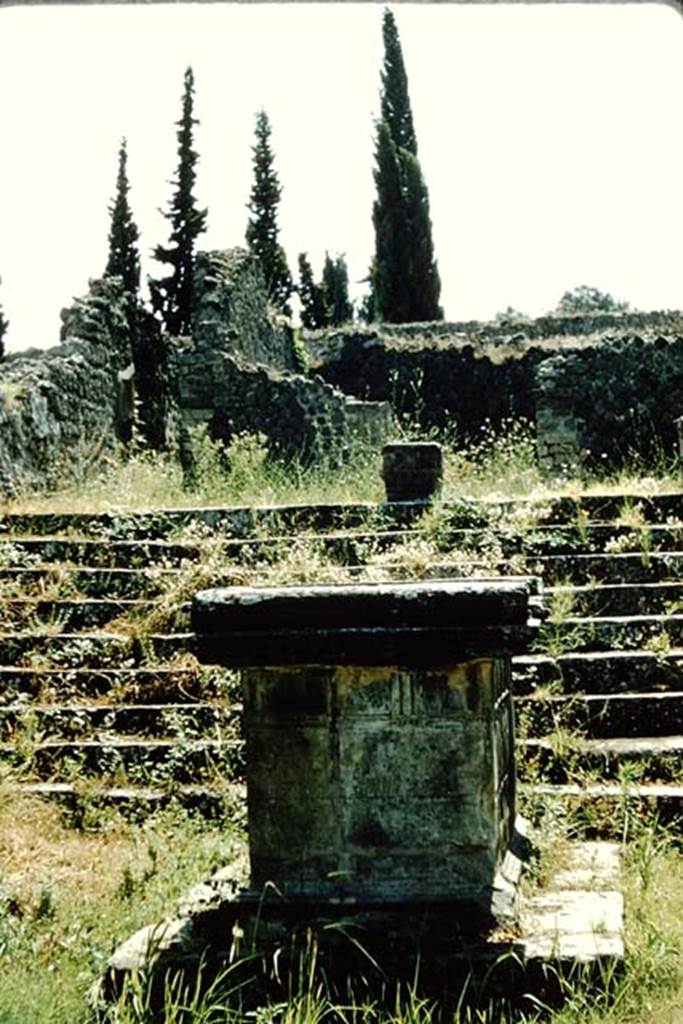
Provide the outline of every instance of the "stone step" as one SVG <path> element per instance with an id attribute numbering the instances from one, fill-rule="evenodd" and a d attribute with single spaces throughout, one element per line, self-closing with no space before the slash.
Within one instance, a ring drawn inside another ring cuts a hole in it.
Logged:
<path id="1" fill-rule="evenodd" d="M 535 526 L 531 529 L 504 525 L 494 526 L 481 530 L 443 530 L 434 535 L 439 550 L 446 554 L 450 551 L 471 552 L 490 550 L 494 540 L 505 559 L 521 554 L 528 558 L 579 554 L 636 553 L 646 559 L 654 551 L 680 551 L 683 547 L 683 525 L 650 525 L 636 528 L 612 524 L 590 523 L 580 529 L 571 525 Z"/>
<path id="2" fill-rule="evenodd" d="M 75 593 L 87 597 L 107 599 L 137 599 L 158 597 L 178 576 L 179 569 L 165 569 L 156 567 L 143 569 L 117 568 L 96 568 L 81 566 L 45 565 L 30 567 L 0 567 L 0 588 L 7 597 L 40 596 L 46 593 L 60 594 L 65 596 Z"/>
<path id="3" fill-rule="evenodd" d="M 244 566 L 263 563 L 270 564 L 279 561 L 294 548 L 308 545 L 319 554 L 334 562 L 351 565 L 360 565 L 373 553 L 378 553 L 411 540 L 419 534 L 409 530 L 348 531 L 341 533 L 283 535 L 234 539 L 211 539 L 209 548 L 200 542 L 175 542 L 163 540 L 120 540 L 50 537 L 23 537 L 0 541 L 0 562 L 19 567 L 37 567 L 49 564 L 62 564 L 95 568 L 178 568 L 189 563 L 198 563 L 208 554 L 214 557 L 217 550 L 226 563 Z"/>
<path id="4" fill-rule="evenodd" d="M 125 737 L 102 740 L 58 741 L 27 741 L 21 744 L 0 743 L 0 763 L 20 774 L 23 780 L 35 779 L 54 782 L 96 777 L 102 780 L 150 784 L 175 782 L 194 783 L 215 779 L 231 782 L 241 778 L 243 767 L 243 741 L 235 740 Z"/>
<path id="5" fill-rule="evenodd" d="M 683 647 L 683 615 L 643 615 L 587 617 L 570 616 L 558 623 L 547 620 L 543 623 L 532 646 L 535 652 L 555 657 L 570 651 L 599 651 L 647 649 L 653 646 L 663 651 Z"/>
<path id="6" fill-rule="evenodd" d="M 601 581 L 612 584 L 670 580 L 677 581 L 683 578 L 683 553 L 675 551 L 658 551 L 645 556 L 641 553 L 554 555 L 524 559 L 523 571 L 541 577 L 547 586 L 562 585 L 569 579 L 575 584 L 589 584 Z"/>
<path id="7" fill-rule="evenodd" d="M 21 567 L 40 566 L 53 563 L 98 568 L 176 568 L 184 561 L 196 561 L 201 557 L 202 549 L 198 543 L 176 543 L 163 540 L 119 540 L 80 538 L 56 537 L 21 537 L 0 541 L 0 560 L 3 564 Z"/>
<path id="8" fill-rule="evenodd" d="M 30 701 L 55 704 L 80 701 L 96 698 L 104 700 L 143 703 L 193 703 L 204 700 L 233 700 L 238 690 L 237 674 L 229 670 L 218 668 L 200 668 L 182 663 L 172 667 L 136 668 L 28 668 L 0 666 L 0 705 L 19 703 L 24 707 L 30 707 Z"/>
<path id="9" fill-rule="evenodd" d="M 104 632 L 82 632 L 53 635 L 49 633 L 37 631 L 0 634 L 0 664 L 7 666 L 17 666 L 39 669 L 50 667 L 55 668 L 131 668 L 163 662 L 180 655 L 192 653 L 194 649 L 194 633 L 127 635 Z"/>
<path id="10" fill-rule="evenodd" d="M 680 553 L 683 546 L 683 526 L 650 526 L 636 529 L 596 523 L 579 532 L 572 526 L 538 527 L 531 531 L 500 528 L 446 530 L 436 535 L 413 529 L 351 530 L 313 534 L 302 532 L 293 535 L 255 536 L 231 539 L 216 536 L 210 541 L 214 552 L 217 544 L 224 558 L 245 565 L 261 560 L 273 561 L 280 558 L 292 545 L 309 545 L 329 559 L 349 565 L 363 564 L 370 556 L 419 539 L 433 542 L 442 553 L 455 552 L 472 554 L 490 551 L 494 541 L 503 560 L 515 556 L 527 559 L 583 556 L 608 553 L 610 544 L 616 546 L 614 553 L 634 554 L 646 569 L 656 552 Z M 200 540 L 184 542 L 158 539 L 128 540 L 100 538 L 48 536 L 38 537 L 19 536 L 0 541 L 0 560 L 3 564 L 28 567 L 52 563 L 119 568 L 180 567 L 183 563 L 200 561 L 206 548 Z"/>
<path id="11" fill-rule="evenodd" d="M 219 531 L 227 536 L 244 537 L 257 531 L 268 531 L 274 534 L 291 531 L 373 527 L 380 523 L 398 526 L 412 524 L 433 506 L 426 502 L 371 503 L 321 504 L 251 507 L 171 508 L 165 509 L 105 512 L 39 512 L 5 513 L 0 516 L 0 532 L 11 534 L 91 533 L 104 537 L 127 539 L 158 538 L 189 530 Z M 648 522 L 661 523 L 668 519 L 683 520 L 683 492 L 648 494 L 612 493 L 532 499 L 522 498 L 500 501 L 464 499 L 436 503 L 434 507 L 451 524 L 476 526 L 511 515 L 520 520 L 544 524 L 566 524 L 584 520 L 614 522 L 625 517 L 629 510 Z"/>
<path id="12" fill-rule="evenodd" d="M 532 738 L 520 741 L 519 771 L 521 779 L 536 778 L 539 772 L 544 782 L 559 784 L 576 781 L 578 776 L 585 778 L 587 772 L 603 780 L 614 780 L 625 778 L 640 782 L 674 782 L 680 779 L 683 753 L 683 735 L 600 738 L 602 739 L 580 739 L 568 733 L 561 732 L 550 738 Z"/>
<path id="13" fill-rule="evenodd" d="M 683 583 L 676 581 L 648 582 L 607 584 L 572 585 L 544 588 L 544 599 L 547 608 L 552 608 L 559 600 L 572 608 L 572 614 L 582 616 L 617 616 L 647 614 L 674 614 L 683 612 Z"/>
<path id="14" fill-rule="evenodd" d="M 563 654 L 555 658 L 539 655 L 526 655 L 513 657 L 513 681 L 515 695 L 526 695 L 538 688 L 552 688 L 554 692 L 600 694 L 683 690 L 683 649 L 674 648 L 669 651 L 636 650 L 588 652 Z"/>
<path id="15" fill-rule="evenodd" d="M 102 627 L 115 620 L 125 618 L 132 622 L 139 621 L 159 607 L 158 602 L 128 599 L 82 598 L 49 600 L 35 599 L 10 599 L 3 602 L 5 629 L 10 625 L 15 629 L 25 628 L 34 629 L 57 629 L 71 632 L 75 630 Z M 187 630 L 189 626 L 189 602 L 178 606 L 176 612 L 168 613 L 174 628 Z"/>
<path id="16" fill-rule="evenodd" d="M 683 825 L 683 785 L 658 783 L 622 785 L 617 783 L 582 783 L 569 784 L 527 783 L 520 786 L 525 815 L 535 818 L 550 810 L 557 815 L 558 809 L 570 821 L 572 834 L 592 838 L 630 838 L 644 826 L 656 822 L 680 832 Z"/>
<path id="17" fill-rule="evenodd" d="M 683 735 L 683 691 L 659 693 L 632 693 L 603 696 L 566 696 L 549 694 L 515 698 L 515 707 L 518 718 L 518 731 L 531 737 L 545 737 L 559 729 L 578 732 L 591 738 L 599 738 Z"/>
<path id="18" fill-rule="evenodd" d="M 0 707 L 0 742 L 18 743 L 23 738 L 82 739 L 95 738 L 99 741 L 129 735 L 136 735 L 147 738 L 155 736 L 172 736 L 182 739 L 208 737 L 221 740 L 238 734 L 241 709 L 240 704 L 214 703 L 169 703 L 156 704 L 73 704 L 69 705 L 41 704 L 13 704 Z"/>
<path id="19" fill-rule="evenodd" d="M 463 552 L 451 561 L 441 557 L 433 560 L 418 552 L 413 558 L 404 562 L 383 562 L 380 567 L 386 577 L 398 580 L 413 578 L 431 580 L 460 578 L 464 576 L 488 577 L 502 575 L 535 575 L 542 579 L 546 588 L 550 588 L 568 585 L 569 580 L 573 586 L 589 586 L 623 584 L 639 585 L 643 583 L 665 581 L 678 582 L 683 575 L 683 553 L 673 551 L 652 553 L 645 561 L 640 554 L 580 554 L 525 557 L 521 556 L 507 558 L 494 551 L 487 557 L 478 557 L 471 552 Z M 350 570 L 359 574 L 380 568 L 368 566 Z"/>
<path id="20" fill-rule="evenodd" d="M 6 513 L 0 517 L 0 533 L 10 537 L 26 535 L 45 536 L 60 534 L 91 535 L 107 539 L 135 540 L 156 539 L 196 533 L 199 537 L 214 534 L 235 538 L 246 538 L 257 534 L 278 536 L 289 532 L 384 528 L 408 526 L 421 517 L 431 506 L 423 501 L 388 504 L 367 503 L 347 504 L 321 504 L 255 507 L 172 508 L 147 511 L 88 513 Z M 474 511 L 467 521 L 480 522 L 483 513 Z"/>
<path id="21" fill-rule="evenodd" d="M 86 785 L 61 782 L 15 783 L 8 786 L 11 791 L 27 796 L 36 797 L 57 803 L 65 810 L 68 822 L 78 827 L 86 826 L 93 814 L 103 809 L 114 809 L 127 817 L 144 818 L 172 804 L 177 805 L 215 820 L 243 821 L 245 815 L 246 797 L 244 784 L 225 782 L 206 784 L 179 784 L 175 782 L 165 787 L 157 785 L 152 787 L 142 785 L 108 786 L 89 780 Z"/>

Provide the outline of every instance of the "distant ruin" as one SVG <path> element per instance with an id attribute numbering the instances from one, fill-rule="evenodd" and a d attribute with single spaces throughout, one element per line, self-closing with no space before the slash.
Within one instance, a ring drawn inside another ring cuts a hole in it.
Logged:
<path id="1" fill-rule="evenodd" d="M 550 477 L 620 465 L 636 454 L 650 461 L 675 455 L 683 385 L 683 317 L 677 312 L 601 314 L 513 321 L 360 326 L 299 334 L 286 317 L 270 309 L 258 261 L 243 249 L 198 253 L 195 274 L 195 305 L 191 337 L 167 338 L 149 313 L 142 316 L 143 343 L 132 346 L 124 296 L 115 279 L 92 280 L 88 294 L 62 313 L 61 345 L 51 349 L 9 354 L 0 368 L 0 486 L 4 494 L 49 488 L 66 475 L 83 478 L 117 442 L 126 444 L 137 429 L 151 446 L 174 451 L 198 424 L 226 444 L 238 433 L 260 433 L 273 457 L 337 466 L 351 458 L 359 443 L 376 448 L 399 436 L 401 421 L 426 432 L 435 428 L 460 441 L 476 440 L 482 429 L 498 429 L 510 419 L 524 418 L 536 425 L 539 468 Z M 153 381 L 149 365 L 160 353 L 166 361 L 161 383 Z"/>
<path id="2" fill-rule="evenodd" d="M 398 417 L 410 419 L 425 432 L 435 428 L 464 441 L 476 440 L 483 428 L 499 429 L 507 420 L 523 418 L 536 426 L 539 467 L 548 475 L 567 475 L 584 467 L 591 470 L 620 465 L 635 453 L 647 459 L 674 455 L 676 447 L 675 419 L 682 413 L 680 396 L 683 383 L 683 317 L 678 311 L 581 315 L 512 321 L 353 326 L 341 330 L 309 333 L 305 338 L 313 369 L 329 383 L 364 400 L 388 401 Z"/>

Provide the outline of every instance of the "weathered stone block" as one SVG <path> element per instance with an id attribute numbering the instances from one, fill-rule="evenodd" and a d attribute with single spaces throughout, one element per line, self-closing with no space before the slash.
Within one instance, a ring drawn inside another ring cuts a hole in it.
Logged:
<path id="1" fill-rule="evenodd" d="M 254 896 L 270 883 L 289 900 L 332 904 L 349 900 L 358 904 L 440 902 L 485 913 L 491 907 L 501 865 L 510 846 L 515 818 L 514 728 L 510 683 L 510 650 L 529 636 L 529 580 L 249 589 L 233 588 L 196 595 L 193 614 L 200 656 L 243 667 L 251 884 Z"/>
<path id="2" fill-rule="evenodd" d="M 434 442 L 393 442 L 385 445 L 382 450 L 382 472 L 388 501 L 401 501 L 430 500 L 440 493 L 443 477 L 443 463 L 441 446 Z"/>

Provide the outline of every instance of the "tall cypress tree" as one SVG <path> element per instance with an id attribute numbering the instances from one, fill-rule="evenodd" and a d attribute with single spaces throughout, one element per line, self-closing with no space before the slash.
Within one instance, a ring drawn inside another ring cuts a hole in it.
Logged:
<path id="1" fill-rule="evenodd" d="M 402 182 L 402 170 L 398 151 L 392 140 L 389 127 L 386 121 L 380 121 L 377 127 L 375 181 L 377 196 L 373 206 L 373 223 L 375 231 L 375 254 L 371 270 L 373 299 L 372 304 L 373 313 L 380 321 L 397 322 L 407 322 L 409 315 L 407 284 L 407 221 Z"/>
<path id="2" fill-rule="evenodd" d="M 403 159 L 404 184 L 407 208 L 409 212 L 407 227 L 407 251 L 410 263 L 409 283 L 410 293 L 409 300 L 411 321 L 423 321 L 443 319 L 443 311 L 439 304 L 441 284 L 433 248 L 428 192 L 417 157 L 406 152 Z"/>
<path id="3" fill-rule="evenodd" d="M 278 241 L 277 213 L 282 190 L 274 166 L 274 157 L 270 142 L 271 126 L 266 112 L 262 110 L 256 114 L 255 143 L 252 149 L 254 177 L 248 208 L 251 214 L 246 231 L 246 241 L 251 252 L 259 258 L 265 278 L 268 295 L 272 302 L 281 309 L 287 309 L 287 303 L 292 291 L 292 278 L 288 267 L 285 253 Z"/>
<path id="4" fill-rule="evenodd" d="M 311 329 L 320 328 L 326 324 L 326 312 L 322 289 L 315 281 L 313 271 L 306 253 L 302 253 L 298 255 L 299 278 L 297 290 L 301 303 L 301 322 L 303 326 Z"/>
<path id="5" fill-rule="evenodd" d="M 433 249 L 428 193 L 417 157 L 417 144 L 408 92 L 407 78 L 397 28 L 392 13 L 386 9 L 383 18 L 384 61 L 381 76 L 380 119 L 377 126 L 374 173 L 377 195 L 373 208 L 373 222 L 375 230 L 375 252 L 371 271 L 372 299 L 369 305 L 380 320 L 399 322 L 441 319 L 444 315 L 439 305 L 440 281 Z"/>
<path id="6" fill-rule="evenodd" d="M 9 322 L 4 315 L 2 306 L 0 304 L 0 360 L 4 357 L 5 352 L 4 343 L 4 338 L 9 326 Z"/>
<path id="7" fill-rule="evenodd" d="M 123 137 L 119 150 L 115 197 L 109 209 L 111 217 L 109 236 L 109 249 L 105 275 L 119 277 L 122 281 L 125 291 L 137 302 L 140 282 L 140 260 L 138 247 L 139 233 L 133 218 L 128 199 L 130 187 L 127 172 L 127 142 Z"/>
<path id="8" fill-rule="evenodd" d="M 330 325 L 340 325 L 352 319 L 353 313 L 353 307 L 350 301 L 348 291 L 348 271 L 344 255 L 338 255 L 333 261 L 327 252 L 326 254 L 322 278 L 322 288 L 326 310 L 326 322 Z"/>
<path id="9" fill-rule="evenodd" d="M 192 319 L 194 258 L 196 239 L 206 228 L 207 210 L 198 209 L 194 193 L 198 155 L 194 147 L 193 130 L 198 121 L 193 117 L 194 79 L 192 70 L 189 66 L 185 72 L 181 119 L 177 122 L 178 156 L 178 170 L 174 180 L 175 192 L 164 215 L 171 223 L 169 245 L 155 247 L 154 257 L 161 262 L 172 265 L 171 275 L 149 281 L 153 310 L 160 314 L 167 331 L 171 335 L 190 334 Z"/>
<path id="10" fill-rule="evenodd" d="M 384 10 L 382 30 L 384 49 L 383 67 L 381 73 L 381 97 L 380 118 L 387 123 L 392 139 L 397 147 L 417 155 L 417 141 L 414 128 L 408 90 L 408 82 L 398 32 L 393 14 L 388 8 Z"/>

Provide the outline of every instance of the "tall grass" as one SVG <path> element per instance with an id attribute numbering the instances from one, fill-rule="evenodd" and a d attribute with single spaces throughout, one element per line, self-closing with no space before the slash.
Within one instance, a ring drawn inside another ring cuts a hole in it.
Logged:
<path id="1" fill-rule="evenodd" d="M 195 431 L 193 442 L 196 482 L 190 490 L 184 484 L 180 464 L 172 454 L 139 450 L 111 452 L 97 470 L 73 476 L 46 496 L 22 495 L 7 504 L 9 511 L 90 511 L 209 506 L 380 502 L 384 499 L 380 451 L 358 444 L 343 464 L 304 464 L 295 459 L 284 461 L 269 457 L 264 435 L 238 434 L 227 446 L 209 438 L 204 429 Z M 654 466 L 646 466 L 639 460 L 613 474 L 556 481 L 542 479 L 536 463 L 533 425 L 523 420 L 509 420 L 496 430 L 488 423 L 474 441 L 459 442 L 457 438 L 444 438 L 444 501 L 461 498 L 496 499 L 524 496 L 541 499 L 564 494 L 616 493 L 645 494 L 678 489 L 678 470 L 671 464 L 661 460 Z"/>
<path id="2" fill-rule="evenodd" d="M 0 966 L 0 1023 L 5 1024 L 93 1024 L 86 997 L 115 945 L 139 928 L 169 914 L 178 896 L 221 866 L 245 855 L 243 837 L 224 823 L 219 827 L 172 808 L 141 825 L 127 823 L 111 813 L 92 819 L 86 831 L 65 827 L 55 809 L 0 792 Z M 318 1024 L 324 1020 L 348 1024 L 513 1024 L 545 1021 L 566 1024 L 681 1024 L 683 1004 L 683 860 L 675 839 L 653 823 L 635 828 L 625 851 L 624 875 L 627 957 L 624 971 L 605 973 L 601 979 L 579 977 L 562 983 L 564 1006 L 554 1010 L 529 1001 L 514 1011 L 505 1000 L 478 991 L 471 985 L 448 1008 L 421 989 L 419 969 L 412 985 L 369 987 L 360 975 L 349 978 L 343 991 L 332 987 L 315 943 L 308 943 L 289 969 L 273 962 L 266 995 L 262 973 L 247 960 L 230 967 L 207 987 L 197 986 L 194 979 L 168 978 L 164 1013 L 154 1017 L 147 978 L 133 975 L 119 1004 L 110 1009 L 108 1024 Z"/>

